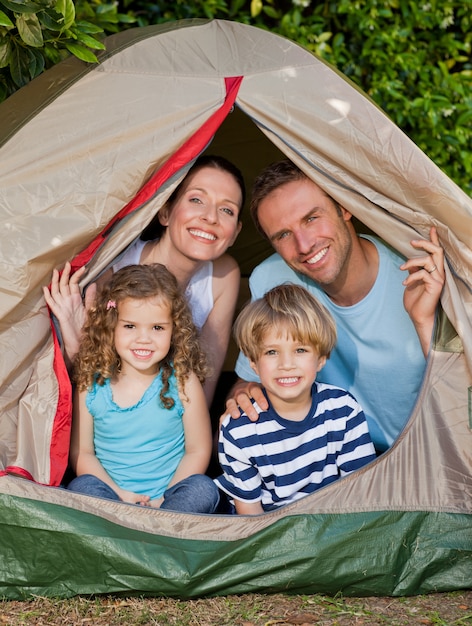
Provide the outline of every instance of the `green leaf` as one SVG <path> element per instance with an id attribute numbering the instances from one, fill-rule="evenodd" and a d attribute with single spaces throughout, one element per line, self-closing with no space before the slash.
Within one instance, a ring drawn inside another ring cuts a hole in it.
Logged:
<path id="1" fill-rule="evenodd" d="M 17 87 L 21 87 L 27 84 L 31 79 L 36 69 L 36 61 L 35 57 L 30 49 L 20 47 L 16 47 L 12 52 L 10 60 L 10 71 L 12 79 Z"/>
<path id="2" fill-rule="evenodd" d="M 245 0 L 232 0 L 230 8 L 230 13 L 231 15 L 235 15 L 243 6 L 245 4 Z"/>
<path id="3" fill-rule="evenodd" d="M 25 0 L 2 0 L 2 4 L 8 9 L 17 13 L 36 13 L 44 8 L 38 4 L 33 2 L 29 2 Z"/>
<path id="4" fill-rule="evenodd" d="M 262 10 L 263 6 L 262 0 L 251 0 L 250 11 L 253 18 L 259 15 Z"/>
<path id="5" fill-rule="evenodd" d="M 460 114 L 456 121 L 456 125 L 458 126 L 462 126 L 462 125 L 466 126 L 468 123 L 472 121 L 472 110 L 466 110 L 466 111 Z"/>
<path id="6" fill-rule="evenodd" d="M 0 103 L 4 101 L 7 97 L 7 95 L 8 95 L 6 86 L 2 83 L 0 83 Z"/>
<path id="7" fill-rule="evenodd" d="M 26 15 L 19 15 L 16 19 L 16 24 L 22 41 L 26 44 L 33 47 L 42 47 L 43 43 L 43 39 L 41 27 L 38 18 L 36 14 L 28 14 Z"/>
<path id="8" fill-rule="evenodd" d="M 71 43 L 73 42 L 69 42 L 65 44 L 66 47 L 74 56 L 83 61 L 91 63 L 98 63 L 98 60 L 95 54 L 85 47 L 79 44 Z"/>
<path id="9" fill-rule="evenodd" d="M 58 13 L 54 10 L 49 9 L 39 13 L 39 19 L 41 24 L 45 29 L 58 32 L 62 31 L 64 28 L 64 18 L 62 14 Z"/>
<path id="10" fill-rule="evenodd" d="M 131 15 L 119 13 L 117 17 L 120 23 L 125 24 L 133 24 L 137 22 L 137 18 Z"/>
<path id="11" fill-rule="evenodd" d="M 116 18 L 117 14 L 117 10 L 115 5 L 111 4 L 101 4 L 96 7 L 96 14 L 102 18 L 109 19 Z"/>
<path id="12" fill-rule="evenodd" d="M 70 28 L 75 20 L 75 8 L 74 4 L 72 0 L 57 0 L 55 8 L 57 12 L 63 16 L 64 20 L 64 24 L 63 28 Z"/>
<path id="13" fill-rule="evenodd" d="M 330 32 L 323 32 L 317 37 L 317 41 L 318 43 L 322 43 L 327 41 L 332 37 L 332 33 Z"/>
<path id="14" fill-rule="evenodd" d="M 87 21 L 80 20 L 75 23 L 76 30 L 78 30 L 85 33 L 92 34 L 102 33 L 103 29 L 99 26 L 91 23 Z"/>
<path id="15" fill-rule="evenodd" d="M 13 23 L 10 19 L 4 12 L 0 10 L 0 26 L 6 27 L 8 29 L 14 28 L 14 24 Z"/>
<path id="16" fill-rule="evenodd" d="M 268 6 L 264 6 L 263 9 L 264 13 L 269 17 L 274 18 L 272 19 L 277 19 L 279 16 L 278 12 L 272 7 Z"/>
<path id="17" fill-rule="evenodd" d="M 0 68 L 8 66 L 10 61 L 11 55 L 11 46 L 9 40 L 6 38 L 2 38 L 0 41 Z"/>
<path id="18" fill-rule="evenodd" d="M 29 65 L 31 80 L 37 76 L 43 72 L 45 67 L 45 60 L 41 50 L 36 49 L 30 50 L 34 56 L 34 64 L 32 60 Z"/>
<path id="19" fill-rule="evenodd" d="M 77 30 L 75 33 L 78 41 L 90 48 L 103 50 L 105 49 L 105 45 L 96 39 L 88 35 Z"/>

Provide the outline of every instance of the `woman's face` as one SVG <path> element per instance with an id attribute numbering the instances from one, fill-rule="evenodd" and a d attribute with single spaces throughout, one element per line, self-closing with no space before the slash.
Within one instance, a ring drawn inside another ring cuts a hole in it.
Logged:
<path id="1" fill-rule="evenodd" d="M 170 210 L 163 209 L 160 219 L 161 224 L 167 227 L 165 236 L 169 237 L 174 247 L 186 256 L 198 260 L 214 260 L 220 257 L 234 242 L 241 228 L 239 217 L 242 199 L 241 189 L 233 176 L 228 172 L 211 167 L 204 167 L 193 174 L 184 184 L 182 192 Z"/>

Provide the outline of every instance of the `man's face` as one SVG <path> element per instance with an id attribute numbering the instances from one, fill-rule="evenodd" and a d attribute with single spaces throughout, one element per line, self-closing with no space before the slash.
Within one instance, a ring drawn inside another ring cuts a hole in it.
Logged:
<path id="1" fill-rule="evenodd" d="M 350 224 L 351 214 L 344 209 L 339 213 L 332 201 L 317 185 L 307 179 L 287 183 L 274 190 L 260 202 L 258 213 L 259 222 L 274 248 L 291 268 L 307 276 L 322 287 L 337 284 L 341 286 L 345 276 L 351 251 L 354 232 Z"/>

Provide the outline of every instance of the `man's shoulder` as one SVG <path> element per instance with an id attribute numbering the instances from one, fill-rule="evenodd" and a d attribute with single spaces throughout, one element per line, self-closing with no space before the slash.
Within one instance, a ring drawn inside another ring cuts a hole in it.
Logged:
<path id="1" fill-rule="evenodd" d="M 284 269 L 285 268 L 291 272 L 294 272 L 291 269 L 278 253 L 274 253 L 256 266 L 253 271 L 253 274 L 264 273 L 271 271 L 275 267 Z"/>
<path id="2" fill-rule="evenodd" d="M 374 243 L 381 256 L 392 261 L 396 265 L 400 264 L 406 259 L 403 255 L 396 250 L 389 244 L 383 240 L 376 236 L 363 234 L 360 236 Z"/>

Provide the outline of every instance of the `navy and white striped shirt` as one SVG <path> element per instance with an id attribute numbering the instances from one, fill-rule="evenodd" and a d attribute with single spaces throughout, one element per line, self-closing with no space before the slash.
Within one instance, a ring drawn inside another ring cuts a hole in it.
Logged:
<path id="1" fill-rule="evenodd" d="M 251 422 L 245 413 L 238 420 L 228 416 L 224 421 L 220 432 L 218 454 L 224 474 L 215 480 L 216 484 L 232 498 L 249 503 L 261 501 L 264 510 L 270 510 L 297 500 L 374 460 L 376 456 L 364 414 L 359 404 L 349 392 L 331 385 L 315 382 L 312 387 L 312 403 L 309 413 L 302 421 L 293 421 L 280 417 L 271 406 L 267 412 L 260 412 L 258 422 Z"/>

